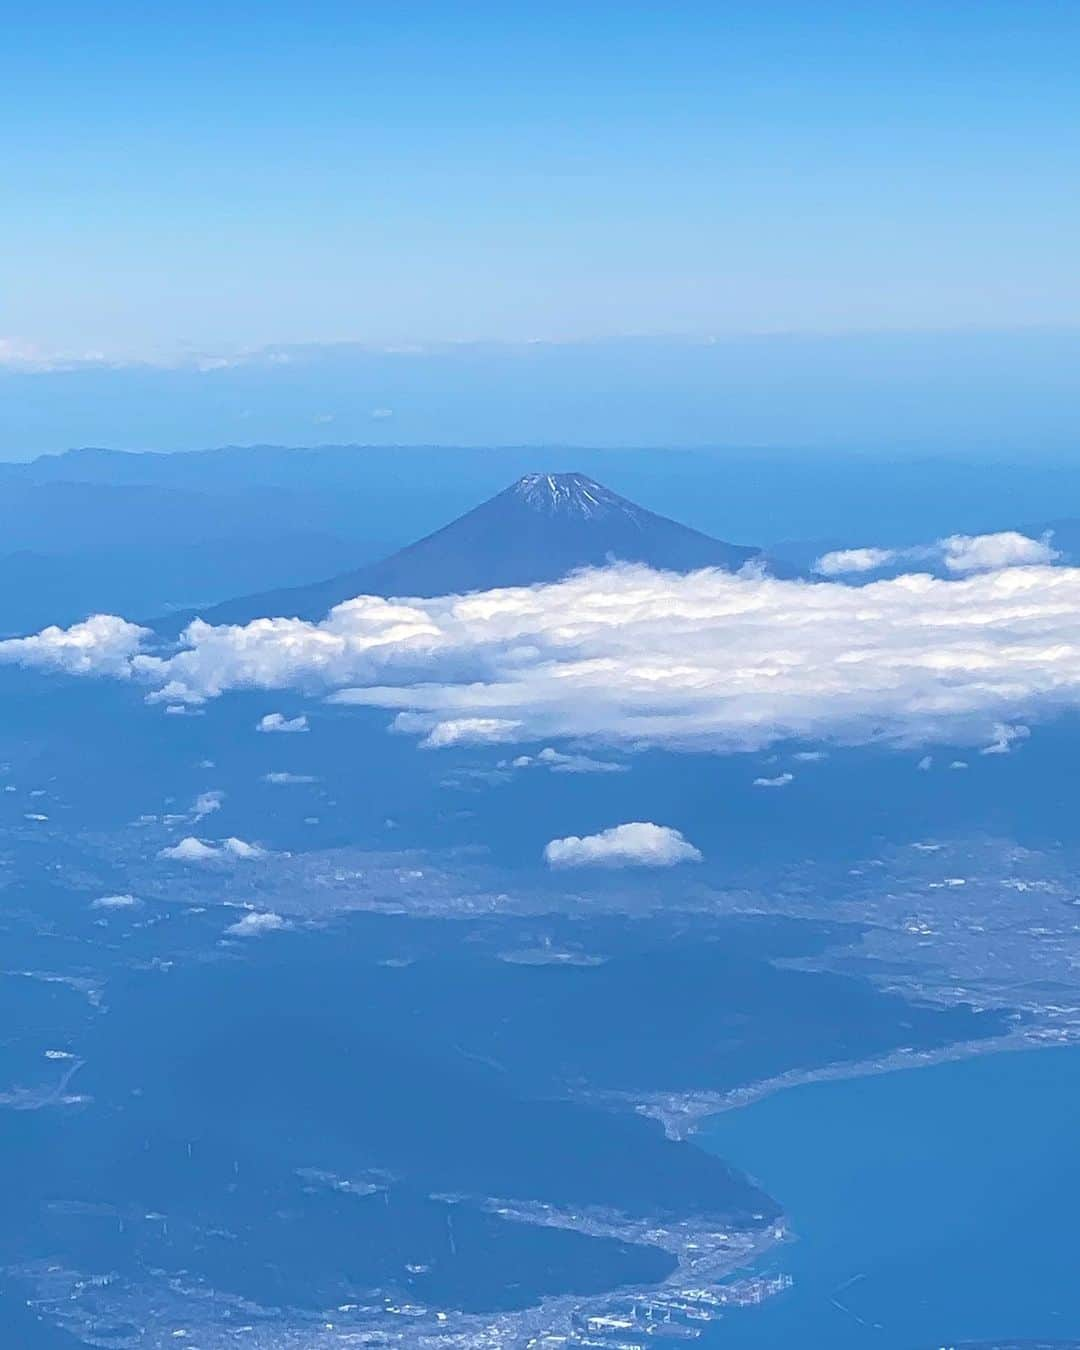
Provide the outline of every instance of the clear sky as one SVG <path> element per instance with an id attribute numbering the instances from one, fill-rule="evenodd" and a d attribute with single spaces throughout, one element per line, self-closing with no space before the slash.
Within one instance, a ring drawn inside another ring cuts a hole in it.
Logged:
<path id="1" fill-rule="evenodd" d="M 160 358 L 282 343 L 353 341 L 391 345 L 467 340 L 585 339 L 629 335 L 1076 327 L 1079 314 L 1080 5 L 970 0 L 632 4 L 276 3 L 55 3 L 8 8 L 0 52 L 0 350 L 10 360 L 30 351 Z"/>

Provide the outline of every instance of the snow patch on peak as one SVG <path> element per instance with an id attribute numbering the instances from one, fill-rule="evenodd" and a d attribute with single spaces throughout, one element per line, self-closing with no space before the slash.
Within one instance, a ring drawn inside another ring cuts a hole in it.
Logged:
<path id="1" fill-rule="evenodd" d="M 555 514 L 573 514 L 587 518 L 602 517 L 614 511 L 634 517 L 640 511 L 631 503 L 583 474 L 576 473 L 543 474 L 534 473 L 523 476 L 509 491 L 533 509 Z"/>

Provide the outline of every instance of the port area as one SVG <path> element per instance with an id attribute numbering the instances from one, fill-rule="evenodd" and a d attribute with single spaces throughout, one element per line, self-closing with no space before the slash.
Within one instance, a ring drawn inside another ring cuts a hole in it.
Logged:
<path id="1" fill-rule="evenodd" d="M 599 1211 L 566 1213 L 545 1205 L 499 1205 L 491 1206 L 500 1216 L 514 1221 L 573 1227 L 580 1231 L 659 1247 L 675 1256 L 678 1265 L 665 1282 L 645 1288 L 622 1289 L 589 1301 L 552 1299 L 536 1310 L 531 1318 L 535 1331 L 523 1341 L 530 1350 L 574 1350 L 578 1347 L 636 1350 L 657 1339 L 693 1340 L 732 1309 L 757 1305 L 792 1288 L 793 1278 L 786 1273 L 752 1274 L 753 1266 L 791 1236 L 782 1218 L 755 1228 L 717 1225 L 700 1219 L 670 1221 L 638 1220 Z"/>
<path id="2" fill-rule="evenodd" d="M 564 1336 L 550 1334 L 531 1340 L 528 1344 L 540 1350 L 562 1346 L 604 1347 L 608 1350 L 636 1350 L 644 1344 L 640 1338 L 694 1339 L 701 1335 L 702 1326 L 719 1318 L 727 1309 L 757 1305 L 790 1288 L 793 1282 L 788 1274 L 737 1279 L 716 1288 L 691 1288 L 666 1291 L 632 1301 L 627 1308 L 600 1313 L 574 1313 L 570 1332 Z"/>

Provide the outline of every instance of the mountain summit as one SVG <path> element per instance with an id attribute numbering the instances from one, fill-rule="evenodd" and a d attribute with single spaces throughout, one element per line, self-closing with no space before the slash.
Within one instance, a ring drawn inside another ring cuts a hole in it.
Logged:
<path id="1" fill-rule="evenodd" d="M 313 620 L 322 618 L 331 607 L 358 594 L 420 597 L 554 581 L 579 568 L 619 561 L 644 563 L 659 569 L 685 572 L 709 566 L 735 570 L 761 553 L 758 549 L 728 544 L 647 510 L 580 473 L 546 474 L 532 473 L 434 533 L 376 563 L 311 585 L 255 595 L 216 605 L 200 613 L 211 623 L 243 623 L 265 615 L 293 616 Z M 195 615 L 189 611 L 154 625 L 161 632 L 175 633 Z"/>
<path id="2" fill-rule="evenodd" d="M 613 513 L 620 513 L 630 518 L 644 519 L 649 513 L 595 481 L 580 473 L 544 474 L 526 474 L 499 496 L 518 499 L 533 510 L 551 515 L 576 514 L 589 519 L 600 519 Z"/>

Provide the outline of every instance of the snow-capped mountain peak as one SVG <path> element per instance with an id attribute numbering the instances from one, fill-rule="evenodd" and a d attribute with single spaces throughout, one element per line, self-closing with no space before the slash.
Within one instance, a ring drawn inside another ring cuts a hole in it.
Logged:
<path id="1" fill-rule="evenodd" d="M 409 597 L 457 593 L 554 581 L 580 568 L 604 566 L 612 562 L 641 563 L 659 569 L 684 572 L 710 566 L 734 571 L 760 554 L 758 550 L 723 542 L 643 508 L 580 473 L 529 474 L 451 523 L 378 563 L 306 587 L 243 598 L 213 607 L 203 615 L 215 623 L 240 623 L 271 613 L 321 620 L 332 606 L 360 594 Z M 171 616 L 157 626 L 158 631 L 176 631 L 194 615 Z"/>
<path id="2" fill-rule="evenodd" d="M 555 514 L 574 514 L 586 517 L 601 516 L 614 509 L 630 515 L 636 513 L 633 504 L 581 473 L 566 473 L 552 474 L 532 473 L 522 477 L 509 489 L 510 493 L 535 510 L 539 510 Z"/>

